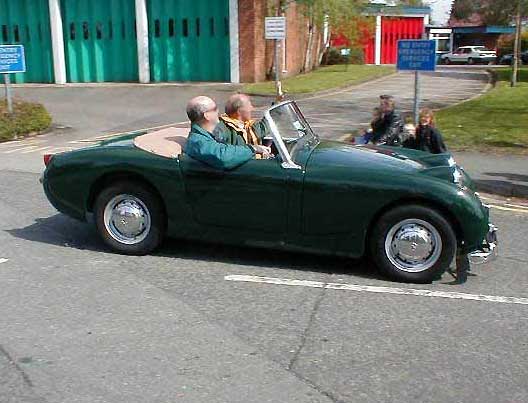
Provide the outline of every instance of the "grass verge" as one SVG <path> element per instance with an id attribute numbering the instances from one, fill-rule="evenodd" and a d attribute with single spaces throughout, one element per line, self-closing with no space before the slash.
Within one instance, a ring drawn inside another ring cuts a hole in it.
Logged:
<path id="1" fill-rule="evenodd" d="M 7 112 L 6 101 L 0 101 L 0 142 L 11 140 L 17 138 L 23 137 L 46 130 L 51 125 L 52 119 L 48 112 L 41 104 L 18 101 L 14 101 L 14 112 L 13 116 L 9 116 Z"/>
<path id="2" fill-rule="evenodd" d="M 528 154 L 528 68 L 522 68 L 518 85 L 512 89 L 509 85 L 510 67 L 496 69 L 497 79 L 496 87 L 480 97 L 442 110 L 437 113 L 437 125 L 441 130 L 448 146 L 452 149 L 485 151 L 505 153 Z"/>
<path id="3" fill-rule="evenodd" d="M 352 65 L 348 65 L 348 69 L 345 65 L 333 65 L 319 68 L 311 72 L 283 79 L 282 81 L 283 91 L 292 94 L 302 94 L 332 89 L 362 82 L 384 76 L 395 72 L 395 68 L 388 66 Z M 275 95 L 275 85 L 274 81 L 267 81 L 265 82 L 246 84 L 243 88 L 244 93 L 253 94 Z"/>

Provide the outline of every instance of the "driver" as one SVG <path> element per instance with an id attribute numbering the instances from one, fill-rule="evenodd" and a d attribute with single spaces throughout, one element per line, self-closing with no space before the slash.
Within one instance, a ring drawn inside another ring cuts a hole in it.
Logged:
<path id="1" fill-rule="evenodd" d="M 187 115 L 191 122 L 191 130 L 184 150 L 187 155 L 204 163 L 218 169 L 227 170 L 232 169 L 248 161 L 257 155 L 267 158 L 271 155 L 271 148 L 260 145 L 245 144 L 243 145 L 236 145 L 228 144 L 220 139 L 213 137 L 212 133 L 219 122 L 218 108 L 215 102 L 211 98 L 203 96 L 198 96 L 189 101 L 186 109 Z"/>
<path id="2" fill-rule="evenodd" d="M 253 145 L 260 145 L 266 133 L 267 127 L 264 120 L 256 121 L 252 119 L 252 112 L 254 109 L 249 96 L 244 94 L 234 94 L 228 98 L 225 107 L 225 113 L 219 117 L 220 121 L 213 133 L 218 138 L 224 140 L 227 144 L 240 145 L 248 144 Z"/>

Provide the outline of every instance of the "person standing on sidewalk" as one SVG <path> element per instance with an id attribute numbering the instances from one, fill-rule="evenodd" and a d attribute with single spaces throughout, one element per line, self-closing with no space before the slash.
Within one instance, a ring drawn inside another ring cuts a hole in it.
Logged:
<path id="1" fill-rule="evenodd" d="M 393 97 L 389 95 L 380 95 L 380 106 L 382 113 L 382 115 L 378 121 L 372 123 L 378 128 L 377 133 L 369 140 L 375 144 L 394 146 L 401 146 L 404 139 L 402 138 L 404 122 L 400 113 L 395 108 L 395 102 Z"/>
<path id="2" fill-rule="evenodd" d="M 405 147 L 419 150 L 435 154 L 443 153 L 447 152 L 447 147 L 446 147 L 440 132 L 435 126 L 435 120 L 434 113 L 430 108 L 425 108 L 420 111 L 419 118 L 419 123 L 414 138 L 409 138 L 404 144 Z"/>

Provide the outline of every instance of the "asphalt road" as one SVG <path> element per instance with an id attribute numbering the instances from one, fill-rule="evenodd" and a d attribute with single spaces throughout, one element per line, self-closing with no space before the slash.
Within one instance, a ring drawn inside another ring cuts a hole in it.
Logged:
<path id="1" fill-rule="evenodd" d="M 376 275 L 371 263 L 168 240 L 157 254 L 144 257 L 127 257 L 107 252 L 90 225 L 79 223 L 57 213 L 47 202 L 38 182 L 38 174 L 19 169 L 0 170 L 0 401 L 8 403 L 43 402 L 304 402 L 523 402 L 528 400 L 527 369 L 528 293 L 528 208 L 520 202 L 491 201 L 494 222 L 500 227 L 501 255 L 497 262 L 476 268 L 468 283 L 462 286 L 451 285 L 447 275 L 434 284 L 419 286 L 392 283 Z M 419 289 L 451 293 L 481 294 L 519 299 L 499 298 L 498 302 L 445 298 L 441 295 L 423 296 L 393 294 L 399 290 Z M 301 281 L 297 286 L 225 280 L 240 275 Z M 301 280 L 352 285 L 352 289 L 321 288 Z M 389 287 L 380 293 L 359 286 Z"/>

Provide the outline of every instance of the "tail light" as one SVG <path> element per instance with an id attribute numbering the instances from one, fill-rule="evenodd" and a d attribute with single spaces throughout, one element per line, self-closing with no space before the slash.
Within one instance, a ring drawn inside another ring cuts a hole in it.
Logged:
<path id="1" fill-rule="evenodd" d="M 45 154 L 43 157 L 44 163 L 46 167 L 49 165 L 52 160 L 54 155 L 52 154 Z"/>

